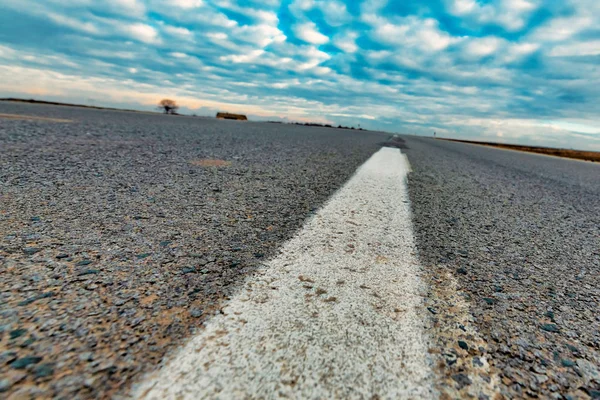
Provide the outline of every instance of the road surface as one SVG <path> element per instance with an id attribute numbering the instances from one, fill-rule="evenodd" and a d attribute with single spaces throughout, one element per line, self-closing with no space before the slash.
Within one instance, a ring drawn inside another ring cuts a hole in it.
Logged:
<path id="1" fill-rule="evenodd" d="M 597 397 L 600 392 L 600 306 L 600 165 L 411 136 L 391 138 L 389 134 L 61 107 L 0 103 L 0 231 L 1 295 L 0 390 L 9 397 L 155 397 L 188 396 L 311 397 L 390 398 L 403 397 Z M 198 355 L 214 361 L 198 365 Z M 195 379 L 181 378 L 179 367 Z"/>

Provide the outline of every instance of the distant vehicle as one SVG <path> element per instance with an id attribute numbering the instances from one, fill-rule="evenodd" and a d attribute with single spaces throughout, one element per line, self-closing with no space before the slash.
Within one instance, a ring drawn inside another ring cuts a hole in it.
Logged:
<path id="1" fill-rule="evenodd" d="M 239 120 L 246 121 L 247 117 L 244 115 L 240 114 L 236 114 L 224 112 L 218 112 L 215 118 L 222 119 Z"/>

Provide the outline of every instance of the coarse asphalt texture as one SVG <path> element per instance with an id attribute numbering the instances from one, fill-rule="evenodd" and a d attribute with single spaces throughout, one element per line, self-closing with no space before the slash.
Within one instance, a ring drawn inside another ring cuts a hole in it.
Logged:
<path id="1" fill-rule="evenodd" d="M 260 269 L 327 199 L 390 137 L 386 134 L 283 125 L 0 102 L 0 398 L 103 398 L 125 395 L 132 382 L 153 369 L 219 312 L 224 301 L 236 293 L 245 277 Z M 427 289 L 425 317 L 430 319 L 431 356 L 437 358 L 438 389 L 443 398 L 600 398 L 600 165 L 596 164 L 403 135 L 403 140 L 389 141 L 407 155 L 412 168 L 408 181 L 417 250 Z"/>
<path id="2" fill-rule="evenodd" d="M 238 283 L 270 257 L 336 189 L 340 187 L 389 135 L 356 131 L 149 114 L 0 102 L 0 114 L 12 116 L 0 120 L 0 397 L 104 398 L 124 394 L 134 377 L 153 369 L 169 351 L 176 348 L 211 316 L 219 312 L 222 301 L 232 295 Z M 17 114 L 37 118 L 18 119 Z"/>
<path id="3" fill-rule="evenodd" d="M 406 150 L 413 171 L 409 176 L 409 190 L 413 209 L 414 227 L 422 265 L 431 276 L 430 314 L 436 323 L 441 369 L 455 386 L 470 385 L 469 378 L 460 370 L 479 363 L 479 356 L 485 356 L 491 365 L 491 375 L 498 378 L 496 389 L 507 398 L 600 398 L 600 164 L 416 137 L 405 136 Z M 444 288 L 450 280 L 455 282 L 458 297 L 468 302 L 469 321 L 479 333 L 474 335 L 455 322 L 457 297 L 448 301 Z M 455 329 L 456 334 L 450 335 L 446 331 Z"/>

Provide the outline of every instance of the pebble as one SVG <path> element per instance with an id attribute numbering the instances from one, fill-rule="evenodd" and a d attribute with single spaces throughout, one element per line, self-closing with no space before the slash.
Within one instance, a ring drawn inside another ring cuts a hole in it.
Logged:
<path id="1" fill-rule="evenodd" d="M 78 276 L 82 276 L 89 275 L 98 274 L 100 271 L 96 269 L 87 269 L 82 271 L 81 271 L 77 273 Z"/>
<path id="2" fill-rule="evenodd" d="M 463 373 L 459 373 L 452 376 L 452 379 L 458 384 L 458 388 L 459 390 L 466 386 L 470 385 L 472 384 L 472 380 L 467 375 Z"/>
<path id="3" fill-rule="evenodd" d="M 542 330 L 549 332 L 556 333 L 560 332 L 560 330 L 556 324 L 543 324 L 540 326 Z"/>
<path id="4" fill-rule="evenodd" d="M 562 359 L 561 361 L 561 365 L 565 367 L 574 367 L 576 363 L 571 360 L 566 359 Z"/>
<path id="5" fill-rule="evenodd" d="M 47 377 L 53 375 L 54 371 L 54 365 L 50 363 L 44 363 L 46 364 L 41 364 L 37 366 L 34 370 L 34 374 L 36 378 L 42 378 Z"/>
<path id="6" fill-rule="evenodd" d="M 23 252 L 28 255 L 33 255 L 42 250 L 40 249 L 42 248 L 32 247 L 25 247 L 27 248 L 23 248 Z"/>
<path id="7" fill-rule="evenodd" d="M 46 292 L 48 293 L 43 293 L 29 298 L 25 300 L 18 303 L 16 304 L 19 306 L 25 306 L 42 299 L 47 298 L 54 296 L 54 293 L 50 292 Z"/>
<path id="8" fill-rule="evenodd" d="M 17 329 L 12 331 L 9 333 L 10 337 L 10 339 L 14 339 L 19 337 L 27 333 L 28 332 L 27 329 L 26 329 L 20 328 L 22 329 Z"/>
<path id="9" fill-rule="evenodd" d="M 201 309 L 195 308 L 190 311 L 190 315 L 195 318 L 198 318 L 202 316 L 203 314 L 203 310 Z"/>
<path id="10" fill-rule="evenodd" d="M 8 390 L 12 385 L 12 381 L 8 379 L 1 379 L 0 382 L 0 392 L 4 392 Z"/>
<path id="11" fill-rule="evenodd" d="M 10 364 L 11 368 L 16 369 L 24 369 L 30 365 L 36 364 L 39 363 L 42 359 L 42 357 L 31 356 L 27 356 L 25 357 L 19 358 L 14 361 Z"/>

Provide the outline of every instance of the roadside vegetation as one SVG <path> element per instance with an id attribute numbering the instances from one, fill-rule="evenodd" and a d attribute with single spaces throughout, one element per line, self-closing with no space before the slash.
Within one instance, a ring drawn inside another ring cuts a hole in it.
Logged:
<path id="1" fill-rule="evenodd" d="M 481 145 L 494 147 L 528 152 L 553 156 L 596 162 L 600 162 L 600 152 L 576 150 L 570 149 L 562 149 L 543 147 L 527 146 L 510 144 L 506 144 L 489 142 L 471 141 L 452 139 L 439 139 L 441 140 L 445 140 L 464 143 Z"/>

